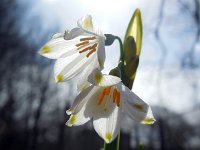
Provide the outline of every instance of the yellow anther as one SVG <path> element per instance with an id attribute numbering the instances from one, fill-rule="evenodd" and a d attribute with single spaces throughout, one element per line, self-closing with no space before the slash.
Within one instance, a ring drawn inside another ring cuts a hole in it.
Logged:
<path id="1" fill-rule="evenodd" d="M 62 74 L 58 74 L 56 77 L 57 81 L 63 81 L 64 80 L 64 76 Z"/>
<path id="2" fill-rule="evenodd" d="M 44 53 L 49 53 L 51 50 L 52 49 L 48 46 L 46 45 L 42 48 L 41 53 L 46 54 Z"/>
<path id="3" fill-rule="evenodd" d="M 108 142 L 109 141 L 112 139 L 112 134 L 108 132 L 105 134 L 105 138 Z"/>
<path id="4" fill-rule="evenodd" d="M 141 111 L 144 110 L 144 106 L 140 104 L 133 104 L 133 107 Z"/>

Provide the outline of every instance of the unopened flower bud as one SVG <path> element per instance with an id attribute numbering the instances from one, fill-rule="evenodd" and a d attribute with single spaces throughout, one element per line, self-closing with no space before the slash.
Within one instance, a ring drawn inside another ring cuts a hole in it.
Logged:
<path id="1" fill-rule="evenodd" d="M 125 72 L 128 78 L 132 79 L 136 76 L 135 75 L 139 61 L 139 58 L 137 54 L 136 53 L 136 46 L 134 38 L 131 36 L 129 36 L 126 40 L 124 44 L 124 52 L 125 68 Z"/>

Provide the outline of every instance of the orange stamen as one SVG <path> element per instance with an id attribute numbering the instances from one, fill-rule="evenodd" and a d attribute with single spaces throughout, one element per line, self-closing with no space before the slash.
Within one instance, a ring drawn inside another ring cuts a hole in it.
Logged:
<path id="1" fill-rule="evenodd" d="M 89 43 L 89 41 L 86 41 L 76 44 L 76 47 L 78 47 L 82 45 L 85 45 Z"/>
<path id="2" fill-rule="evenodd" d="M 82 53 L 91 49 L 90 45 L 89 47 L 86 48 L 78 52 L 81 53 Z"/>
<path id="3" fill-rule="evenodd" d="M 111 86 L 107 87 L 105 87 L 101 92 L 99 95 L 98 99 L 98 103 L 96 104 L 100 105 L 101 105 L 101 104 L 103 100 L 105 95 L 109 95 L 111 88 Z"/>
<path id="4" fill-rule="evenodd" d="M 96 49 L 96 48 L 93 49 L 85 56 L 88 57 L 97 50 Z"/>
<path id="5" fill-rule="evenodd" d="M 101 105 L 102 102 L 104 97 L 104 92 L 102 91 L 99 95 L 98 99 L 98 103 L 96 104 Z"/>
<path id="6" fill-rule="evenodd" d="M 93 40 L 97 38 L 95 37 L 91 37 L 87 38 L 81 38 L 80 41 Z"/>
<path id="7" fill-rule="evenodd" d="M 119 107 L 120 105 L 120 92 L 117 92 L 116 101 L 117 106 Z"/>
<path id="8" fill-rule="evenodd" d="M 112 86 L 107 86 L 109 87 L 104 88 L 105 95 L 108 95 L 110 93 L 111 87 Z"/>
<path id="9" fill-rule="evenodd" d="M 107 96 L 104 103 L 103 104 L 103 110 L 106 111 L 107 111 L 107 107 L 108 103 L 111 98 L 111 95 L 110 94 L 112 86 L 107 86 L 109 87 L 105 87 L 101 92 L 98 97 L 98 103 L 97 101 L 98 106 L 102 104 L 103 101 L 105 96 Z M 116 107 L 120 107 L 120 101 L 121 103 L 120 99 L 121 95 L 120 91 L 118 91 L 115 87 L 112 92 L 113 103 L 114 103 L 118 106 Z"/>
<path id="10" fill-rule="evenodd" d="M 117 95 L 117 91 L 118 90 L 114 89 L 113 94 L 113 103 L 115 103 L 115 100 Z"/>

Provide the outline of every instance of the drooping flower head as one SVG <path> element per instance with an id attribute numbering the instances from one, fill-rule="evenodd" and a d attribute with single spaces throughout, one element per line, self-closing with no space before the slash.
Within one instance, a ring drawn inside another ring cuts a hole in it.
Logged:
<path id="1" fill-rule="evenodd" d="M 66 113 L 71 115 L 69 119 L 65 125 L 72 126 L 76 126 L 81 125 L 85 123 L 91 119 L 93 119 L 94 128 L 99 135 L 103 138 L 105 142 L 109 143 L 113 141 L 116 137 L 120 129 L 121 121 L 123 112 L 127 113 L 131 118 L 138 122 L 145 124 L 152 124 L 155 120 L 151 111 L 149 105 L 142 100 L 128 88 L 122 84 L 120 78 L 114 76 L 108 75 L 102 75 L 100 71 L 94 70 L 90 76 L 88 77 L 88 81 L 94 83 L 86 89 L 77 96 L 72 106 Z"/>
<path id="2" fill-rule="evenodd" d="M 105 36 L 97 29 L 93 27 L 92 17 L 90 15 L 86 15 L 77 21 L 78 27 L 73 29 L 70 31 L 68 30 L 63 33 L 58 33 L 54 34 L 50 40 L 41 48 L 39 52 L 41 55 L 51 59 L 57 59 L 54 69 L 55 80 L 58 82 L 61 81 L 65 81 L 70 79 L 74 77 L 83 71 L 87 80 L 87 77 L 95 67 L 96 68 L 102 69 L 104 64 L 105 58 Z"/>

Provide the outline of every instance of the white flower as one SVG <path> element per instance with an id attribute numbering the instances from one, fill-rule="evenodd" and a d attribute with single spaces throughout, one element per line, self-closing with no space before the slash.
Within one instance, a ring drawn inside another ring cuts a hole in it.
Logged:
<path id="1" fill-rule="evenodd" d="M 116 137 L 119 131 L 122 117 L 122 112 L 126 113 L 133 119 L 138 122 L 145 124 L 152 124 L 155 120 L 151 111 L 149 105 L 142 100 L 130 90 L 122 84 L 120 78 L 109 75 L 103 75 L 96 69 L 89 77 L 89 81 L 96 84 L 98 86 L 91 85 L 77 96 L 75 100 L 70 109 L 66 111 L 68 115 L 72 114 L 66 124 L 66 125 L 71 126 L 76 126 L 81 125 L 85 123 L 91 119 L 93 119 L 94 128 L 99 135 L 108 143 L 112 142 Z"/>
<path id="2" fill-rule="evenodd" d="M 40 49 L 39 53 L 42 55 L 51 59 L 57 59 L 54 69 L 55 80 L 58 82 L 59 81 L 65 81 L 70 79 L 74 77 L 80 73 L 84 71 L 83 76 L 87 76 L 95 68 L 103 69 L 103 67 L 105 59 L 105 36 L 98 30 L 93 27 L 92 19 L 90 15 L 87 15 L 78 20 L 77 25 L 78 23 L 78 28 L 75 28 L 70 31 L 66 31 L 63 33 L 58 33 L 54 34 L 50 40 Z M 84 77 L 85 80 L 88 77 Z"/>

